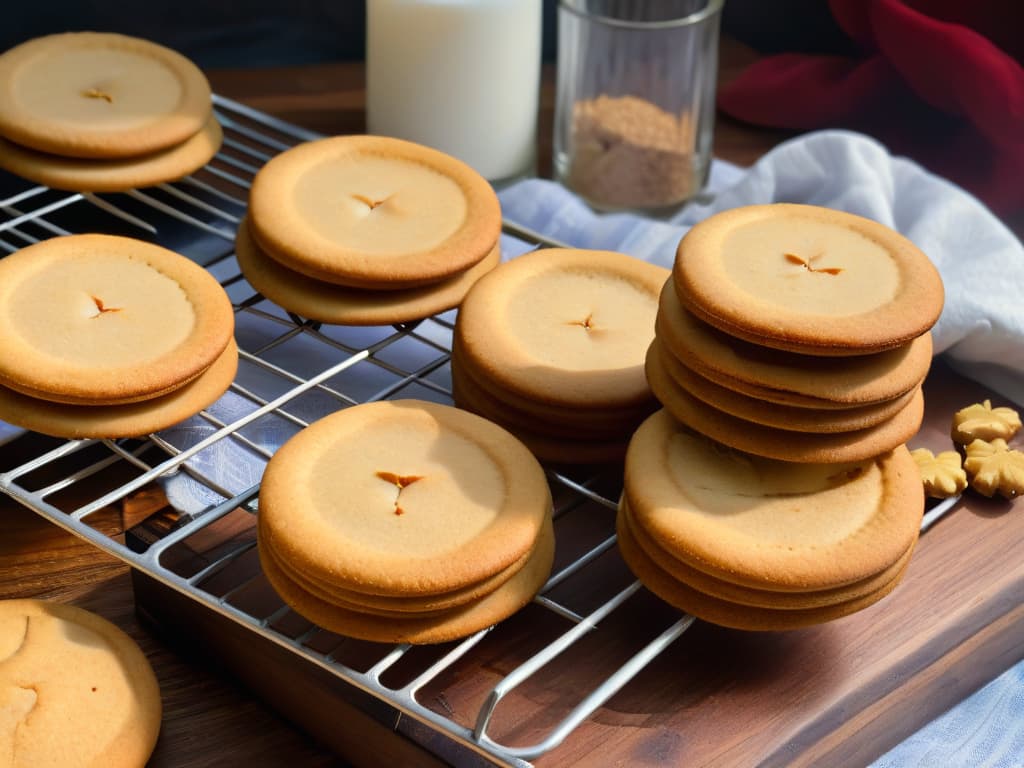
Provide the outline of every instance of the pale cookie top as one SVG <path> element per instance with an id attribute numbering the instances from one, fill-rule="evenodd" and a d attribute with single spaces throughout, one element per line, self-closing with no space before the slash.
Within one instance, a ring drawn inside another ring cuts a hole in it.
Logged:
<path id="1" fill-rule="evenodd" d="M 870 577 L 891 565 L 905 553 L 917 535 L 924 504 L 918 468 L 904 446 L 878 458 L 850 464 L 801 464 L 760 458 L 728 449 L 683 428 L 664 409 L 651 416 L 635 433 L 625 460 L 625 492 L 636 522 L 664 548 L 691 565 L 736 583 L 777 588 L 825 589 Z"/>
<path id="2" fill-rule="evenodd" d="M 350 407 L 320 420 L 290 439 L 271 459 L 264 475 L 259 503 L 263 530 L 277 555 L 304 572 L 317 571 L 344 589 L 383 595 L 435 594 L 459 589 L 486 579 L 514 563 L 532 549 L 552 505 L 544 471 L 525 447 L 505 430 L 475 415 L 451 407 L 412 400 L 371 403 Z"/>
<path id="3" fill-rule="evenodd" d="M 106 158 L 137 156 L 180 144 L 200 130 L 211 114 L 211 91 L 205 76 L 191 61 L 169 49 L 145 40 L 109 33 L 79 32 L 52 35 L 31 40 L 0 54 L 0 134 L 20 145 L 67 157 Z"/>
<path id="4" fill-rule="evenodd" d="M 109 404 L 146 399 L 178 387 L 207 369 L 226 347 L 232 336 L 234 316 L 230 301 L 218 282 L 205 270 L 184 257 L 156 245 L 129 238 L 103 235 L 77 235 L 54 238 L 25 248 L 0 261 L 0 383 L 25 394 L 59 402 Z"/>
<path id="5" fill-rule="evenodd" d="M 519 257 L 500 266 L 473 286 L 461 305 L 455 335 L 463 355 L 472 369 L 504 388 L 542 402 L 591 407 L 602 405 L 623 406 L 651 399 L 643 371 L 646 349 L 653 338 L 659 291 L 669 276 L 668 270 L 616 252 L 566 249 L 543 249 Z"/>
<path id="6" fill-rule="evenodd" d="M 497 198 L 489 183 L 467 165 L 444 153 L 413 143 L 385 137 L 343 136 L 305 143 L 276 156 L 261 169 L 253 183 L 250 199 L 250 225 L 254 236 L 269 256 L 296 270 L 325 281 L 358 287 L 394 289 L 438 281 L 470 268 L 490 252 L 500 236 L 501 216 Z"/>
<path id="7" fill-rule="evenodd" d="M 699 320 L 682 307 L 672 281 L 668 282 L 662 291 L 657 326 L 659 338 L 681 361 L 697 369 L 776 391 L 849 404 L 865 404 L 889 400 L 910 391 L 925 378 L 932 360 L 933 345 L 931 333 L 924 333 L 901 347 L 867 355 L 840 357 L 820 357 L 764 347 L 729 335 Z"/>
<path id="8" fill-rule="evenodd" d="M 143 653 L 129 636 L 105 619 L 73 606 L 30 600 L 0 601 L 0 754 L 3 765 L 16 767 L 84 765 L 135 768 L 146 764 L 155 744 L 161 721 L 161 704 L 158 683 Z"/>
<path id="9" fill-rule="evenodd" d="M 683 303 L 705 321 L 733 335 L 777 348 L 836 355 L 859 354 L 900 346 L 925 332 L 935 323 L 943 306 L 943 287 L 938 272 L 925 255 L 908 239 L 875 221 L 843 212 L 807 205 L 775 204 L 741 207 L 717 214 L 694 226 L 680 242 L 673 274 Z"/>

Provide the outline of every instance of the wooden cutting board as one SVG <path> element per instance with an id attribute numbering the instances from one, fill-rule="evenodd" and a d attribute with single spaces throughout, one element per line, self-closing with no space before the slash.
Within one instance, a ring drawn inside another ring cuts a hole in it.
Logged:
<path id="1" fill-rule="evenodd" d="M 1024 657 L 1024 512 L 1020 501 L 987 500 L 970 493 L 922 538 L 902 584 L 887 599 L 863 612 L 823 626 L 785 633 L 750 633 L 718 628 L 699 621 L 556 748 L 536 760 L 537 766 L 750 765 L 864 765 Z M 172 634 L 184 635 L 192 649 L 201 640 L 212 655 L 250 685 L 260 696 L 358 765 L 430 764 L 424 742 L 461 765 L 477 759 L 385 705 L 379 705 L 309 662 L 136 573 L 136 600 L 143 614 Z M 499 706 L 488 735 L 504 745 L 528 745 L 542 740 L 591 688 L 635 652 L 638 643 L 672 624 L 680 615 L 643 590 L 576 645 L 506 697 Z M 427 685 L 418 701 L 470 728 L 491 687 L 535 650 L 569 627 L 563 619 L 532 605 L 488 635 L 470 654 Z M 949 423 L 953 411 L 985 397 L 1006 403 L 937 363 L 926 385 L 926 423 L 911 447 L 950 448 Z M 578 576 L 559 586 L 554 597 L 582 613 L 633 580 L 613 548 Z M 586 503 L 558 520 L 559 560 L 565 562 L 612 530 L 612 512 Z M 252 537 L 252 518 L 239 511 L 175 556 L 200 565 L 228 542 Z M 446 648 L 415 650 L 385 682 L 399 686 Z M 374 653 L 363 644 L 313 635 L 350 663 Z M 273 609 L 274 598 L 260 579 L 238 599 L 254 612 Z M 231 568 L 258 570 L 252 557 Z M 225 589 L 240 574 L 220 573 Z M 288 632 L 297 635 L 307 627 L 300 622 Z"/>

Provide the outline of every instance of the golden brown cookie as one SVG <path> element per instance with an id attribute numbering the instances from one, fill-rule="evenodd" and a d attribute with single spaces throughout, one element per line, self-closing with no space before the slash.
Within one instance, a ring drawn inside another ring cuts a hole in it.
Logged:
<path id="1" fill-rule="evenodd" d="M 866 596 L 888 585 L 907 566 L 914 549 L 913 545 L 890 567 L 873 576 L 836 588 L 796 592 L 745 587 L 708 574 L 674 557 L 649 536 L 633 520 L 626 499 L 622 498 L 619 510 L 619 525 L 627 527 L 632 540 L 652 562 L 674 579 L 706 595 L 743 606 L 750 606 L 775 610 L 801 610 L 827 607 Z"/>
<path id="2" fill-rule="evenodd" d="M 339 136 L 301 144 L 274 157 L 258 173 L 250 190 L 250 232 L 266 254 L 292 270 L 326 282 L 377 290 L 397 290 L 442 281 L 465 271 L 488 256 L 499 239 L 501 224 L 500 206 L 491 185 L 467 165 L 439 151 L 399 139 L 371 136 Z"/>
<path id="3" fill-rule="evenodd" d="M 221 146 L 223 136 L 222 127 L 212 115 L 200 131 L 180 144 L 148 154 L 118 159 L 90 159 L 72 158 L 36 151 L 0 138 L 0 167 L 25 179 L 57 189 L 81 192 L 119 192 L 178 180 L 200 169 L 214 157 Z"/>
<path id="4" fill-rule="evenodd" d="M 735 338 L 704 324 L 683 308 L 670 282 L 661 293 L 656 332 L 664 345 L 690 368 L 721 386 L 767 401 L 812 408 L 847 408 L 892 400 L 912 390 L 922 382 L 930 367 L 933 352 L 931 334 L 926 333 L 903 347 L 875 354 L 853 357 L 831 358 L 773 350 Z"/>
<path id="5" fill-rule="evenodd" d="M 751 631 L 785 631 L 819 624 L 838 619 L 869 607 L 890 593 L 900 582 L 905 572 L 906 565 L 888 582 L 874 592 L 842 602 L 821 607 L 801 609 L 771 609 L 738 604 L 707 595 L 675 579 L 651 560 L 635 541 L 619 516 L 617 520 L 618 544 L 619 550 L 630 569 L 649 590 L 669 604 L 708 622 L 722 626 Z"/>
<path id="6" fill-rule="evenodd" d="M 911 241 L 888 227 L 860 216 L 815 206 L 780 203 L 741 207 L 718 213 L 695 225 L 680 242 L 672 275 L 680 298 L 693 315 L 728 334 L 763 346 L 818 355 L 859 355 L 904 346 L 931 328 L 942 310 L 944 295 L 941 278 L 930 260 Z"/>
<path id="7" fill-rule="evenodd" d="M 852 431 L 874 426 L 892 417 L 910 402 L 918 388 L 888 401 L 841 409 L 836 408 L 816 409 L 770 402 L 746 395 L 715 383 L 692 370 L 671 353 L 657 337 L 649 349 L 646 367 L 649 381 L 657 380 L 663 387 L 673 383 L 691 395 L 712 407 L 739 418 L 769 427 L 801 432 L 820 433 Z M 659 367 L 659 371 L 651 372 L 651 366 Z"/>
<path id="8" fill-rule="evenodd" d="M 1022 423 L 1017 411 L 1008 407 L 993 407 L 990 400 L 986 399 L 981 403 L 975 403 L 956 412 L 952 421 L 951 436 L 954 442 L 960 445 L 968 445 L 976 439 L 988 441 L 995 439 L 1009 440 L 1021 429 Z"/>
<path id="9" fill-rule="evenodd" d="M 482 276 L 496 267 L 500 260 L 500 245 L 496 243 L 488 255 L 467 270 L 437 283 L 399 290 L 374 290 L 348 287 L 315 279 L 290 269 L 270 258 L 260 249 L 249 233 L 247 223 L 243 221 L 239 227 L 236 242 L 236 257 L 246 280 L 265 297 L 286 309 L 306 318 L 323 322 L 347 325 L 385 325 L 421 319 L 458 306 L 472 285 Z"/>
<path id="10" fill-rule="evenodd" d="M 660 365 L 656 364 L 647 369 L 651 388 L 666 410 L 689 427 L 735 449 L 783 461 L 794 462 L 831 463 L 857 461 L 885 453 L 903 444 L 918 432 L 923 418 L 924 402 L 921 390 L 917 389 L 904 407 L 887 420 L 869 427 L 851 431 L 811 433 L 767 426 L 733 416 L 704 403 L 676 385 Z"/>
<path id="11" fill-rule="evenodd" d="M 532 401 L 568 408 L 639 407 L 652 398 L 643 373 L 644 352 L 654 335 L 654 321 L 659 293 L 669 271 L 616 252 L 566 249 L 543 249 L 512 259 L 476 283 L 463 302 L 456 324 L 455 338 L 465 361 L 483 379 Z"/>
<path id="12" fill-rule="evenodd" d="M 118 627 L 98 615 L 73 606 L 34 600 L 8 600 L 0 602 L 0 762 L 13 768 L 36 766 L 106 766 L 110 768 L 137 768 L 146 764 L 158 738 L 162 709 L 159 686 L 151 666 L 138 645 Z"/>
<path id="13" fill-rule="evenodd" d="M 200 131 L 212 116 L 211 91 L 206 78 L 192 62 L 174 51 L 150 41 L 113 33 L 73 32 L 35 38 L 0 54 L 0 136 L 24 147 L 69 158 L 124 158 L 150 154 L 185 142 Z"/>
<path id="14" fill-rule="evenodd" d="M 803 592 L 844 586 L 875 576 L 896 562 L 917 538 L 925 503 L 918 469 L 905 446 L 875 458 L 841 464 L 799 464 L 761 458 L 726 448 L 679 425 L 664 409 L 651 416 L 635 433 L 625 461 L 624 492 L 634 520 L 648 535 L 679 560 L 717 578 L 757 589 Z"/>
<path id="15" fill-rule="evenodd" d="M 179 388 L 160 396 L 138 402 L 118 405 L 77 405 L 53 402 L 30 397 L 0 385 L 0 420 L 47 435 L 71 439 L 136 437 L 150 434 L 170 427 L 210 406 L 231 386 L 237 370 L 238 350 L 232 338 L 227 347 L 208 369 Z"/>
<path id="16" fill-rule="evenodd" d="M 955 451 L 945 451 L 935 454 L 925 448 L 919 448 L 910 452 L 920 470 L 924 490 L 927 497 L 943 499 L 955 496 L 966 489 L 968 482 L 960 454 Z"/>
<path id="17" fill-rule="evenodd" d="M 552 568 L 555 546 L 554 534 L 549 517 L 542 526 L 534 553 L 512 578 L 494 591 L 477 600 L 448 611 L 424 616 L 411 615 L 407 618 L 384 616 L 350 610 L 323 600 L 304 590 L 284 574 L 278 565 L 279 554 L 261 547 L 259 553 L 264 574 L 277 592 L 295 611 L 321 627 L 336 633 L 373 642 L 427 644 L 447 642 L 464 637 L 506 619 L 531 601 L 547 580 Z"/>
<path id="18" fill-rule="evenodd" d="M 342 589 L 376 595 L 401 597 L 442 594 L 478 583 L 511 566 L 532 548 L 551 509 L 550 491 L 543 471 L 528 450 L 505 430 L 477 416 L 451 407 L 411 400 L 376 402 L 353 406 L 319 420 L 287 441 L 267 464 L 260 496 L 260 514 L 277 556 L 305 573 L 320 573 Z"/>
<path id="19" fill-rule="evenodd" d="M 232 305 L 220 284 L 205 270 L 184 257 L 156 245 L 129 238 L 103 235 L 73 235 L 53 238 L 25 248 L 0 262 L 0 384 L 29 396 L 72 404 L 125 404 L 166 394 L 199 376 L 222 354 L 233 335 L 234 319 Z"/>

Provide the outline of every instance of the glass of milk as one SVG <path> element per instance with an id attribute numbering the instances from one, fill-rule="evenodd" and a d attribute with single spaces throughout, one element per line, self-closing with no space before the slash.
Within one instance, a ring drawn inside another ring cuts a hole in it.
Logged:
<path id="1" fill-rule="evenodd" d="M 491 182 L 499 183 L 533 173 L 535 168 L 541 53 L 542 0 L 367 0 L 367 121 L 368 133 L 398 137 L 433 147 L 465 161 Z"/>

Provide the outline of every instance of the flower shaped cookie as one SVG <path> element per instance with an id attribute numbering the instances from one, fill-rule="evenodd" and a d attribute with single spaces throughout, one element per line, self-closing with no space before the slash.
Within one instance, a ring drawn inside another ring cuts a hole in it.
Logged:
<path id="1" fill-rule="evenodd" d="M 1007 407 L 993 408 L 990 401 L 986 399 L 983 403 L 976 403 L 958 411 L 953 418 L 951 434 L 952 438 L 957 444 L 966 445 L 977 439 L 991 441 L 997 438 L 1007 440 L 1014 436 L 1023 425 L 1017 411 Z"/>
<path id="2" fill-rule="evenodd" d="M 989 442 L 976 439 L 966 446 L 966 457 L 964 467 L 970 479 L 971 489 L 991 498 L 996 492 L 1009 499 L 1024 493 L 1024 453 L 1009 448 L 1005 440 L 997 438 Z"/>
<path id="3" fill-rule="evenodd" d="M 920 469 L 925 492 L 929 497 L 941 499 L 952 497 L 961 492 L 967 487 L 967 476 L 962 466 L 960 455 L 954 451 L 944 451 L 935 456 L 930 450 L 923 448 L 912 450 L 911 454 Z"/>

